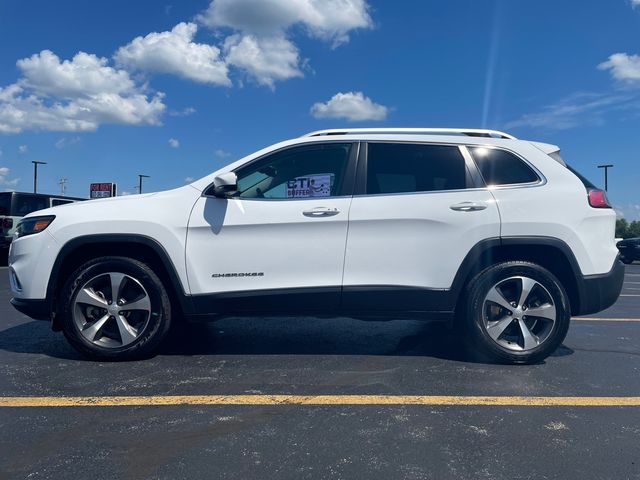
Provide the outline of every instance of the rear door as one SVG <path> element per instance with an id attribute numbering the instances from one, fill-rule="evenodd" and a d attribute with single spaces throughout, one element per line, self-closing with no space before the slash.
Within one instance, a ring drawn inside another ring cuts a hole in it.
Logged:
<path id="1" fill-rule="evenodd" d="M 483 186 L 466 148 L 453 145 L 414 143 L 370 142 L 359 166 L 356 194 L 353 199 L 350 214 L 343 286 L 343 304 L 347 309 L 368 310 L 438 311 L 449 307 L 438 302 L 444 297 L 440 293 L 451 288 L 455 276 L 464 258 L 477 243 L 487 238 L 498 238 L 500 234 L 500 222 L 498 210 L 491 193 Z"/>

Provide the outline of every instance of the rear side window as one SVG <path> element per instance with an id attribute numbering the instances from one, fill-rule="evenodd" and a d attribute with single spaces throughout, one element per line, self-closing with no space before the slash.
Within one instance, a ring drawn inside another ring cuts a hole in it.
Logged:
<path id="1" fill-rule="evenodd" d="M 71 200 L 53 199 L 51 201 L 51 206 L 53 207 L 71 203 L 73 203 L 73 201 Z"/>
<path id="2" fill-rule="evenodd" d="M 464 159 L 457 147 L 451 146 L 387 143 L 369 143 L 368 148 L 367 173 L 367 183 L 366 190 L 368 194 L 385 194 L 465 189 L 467 185 L 467 172 Z"/>
<path id="3" fill-rule="evenodd" d="M 511 153 L 504 150 L 480 147 L 470 147 L 469 150 L 471 152 L 487 186 L 494 186 L 533 183 L 541 180 L 534 170 L 518 157 Z"/>
<path id="4" fill-rule="evenodd" d="M 49 208 L 49 201 L 47 197 L 28 194 L 15 194 L 13 201 L 12 216 L 24 216 L 30 213 L 48 208 Z"/>

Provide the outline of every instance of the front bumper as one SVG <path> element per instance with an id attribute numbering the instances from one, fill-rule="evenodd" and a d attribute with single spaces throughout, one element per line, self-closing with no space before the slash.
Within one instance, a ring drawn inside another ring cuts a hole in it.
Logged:
<path id="1" fill-rule="evenodd" d="M 580 299 L 579 311 L 573 313 L 577 315 L 586 315 L 599 312 L 608 308 L 616 302 L 622 290 L 624 279 L 625 268 L 623 262 L 622 264 L 617 257 L 609 273 L 598 275 L 593 275 L 582 277 L 578 284 Z"/>
<path id="2" fill-rule="evenodd" d="M 20 312 L 36 320 L 50 320 L 51 316 L 51 311 L 49 303 L 47 300 L 36 300 L 12 298 L 10 302 L 13 307 Z"/>

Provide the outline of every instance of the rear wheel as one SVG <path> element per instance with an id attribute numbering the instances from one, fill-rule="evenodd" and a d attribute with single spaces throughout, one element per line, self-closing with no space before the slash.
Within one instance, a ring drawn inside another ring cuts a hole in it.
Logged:
<path id="1" fill-rule="evenodd" d="M 498 264 L 487 269 L 476 276 L 469 285 L 465 317 L 468 337 L 473 348 L 493 360 L 505 363 L 538 363 L 555 351 L 565 338 L 570 323 L 570 309 L 567 294 L 555 276 L 541 266 L 532 263 L 511 261 Z"/>
<path id="2" fill-rule="evenodd" d="M 169 297 L 162 282 L 149 266 L 134 259 L 123 257 L 104 257 L 87 262 L 71 275 L 63 289 L 61 314 L 64 334 L 74 348 L 90 358 L 105 360 L 126 360 L 144 357 L 153 354 L 167 333 L 171 322 L 171 307 Z"/>
<path id="3" fill-rule="evenodd" d="M 633 259 L 632 259 L 625 257 L 621 257 L 620 259 L 623 263 L 628 265 L 633 263 Z"/>

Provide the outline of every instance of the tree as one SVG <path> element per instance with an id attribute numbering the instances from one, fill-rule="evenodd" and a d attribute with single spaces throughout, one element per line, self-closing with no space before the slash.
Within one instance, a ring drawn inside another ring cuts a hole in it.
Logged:
<path id="1" fill-rule="evenodd" d="M 627 238 L 634 237 L 640 237 L 640 221 L 632 221 L 629 225 L 627 232 L 628 235 Z"/>
<path id="2" fill-rule="evenodd" d="M 615 236 L 617 238 L 627 238 L 627 234 L 629 226 L 627 220 L 623 218 L 620 218 L 616 220 Z"/>

